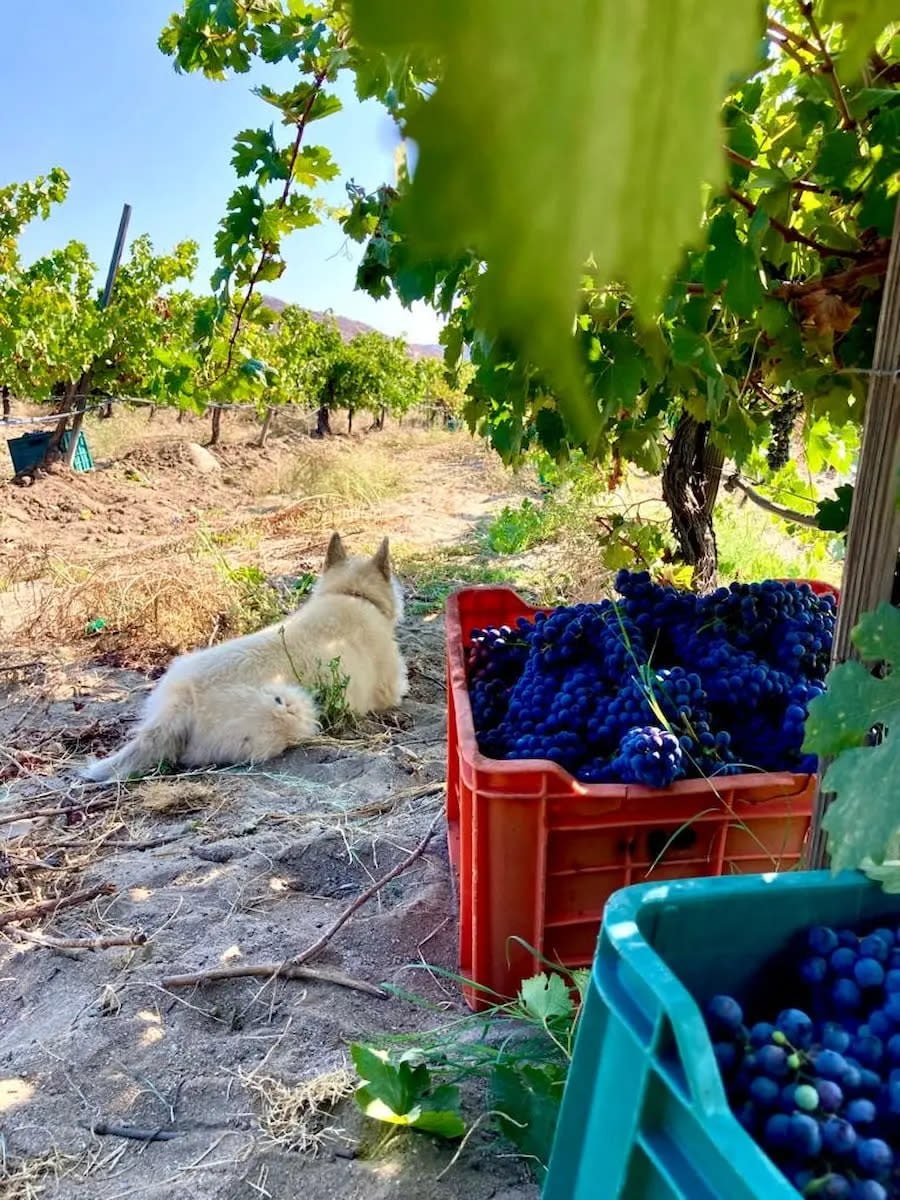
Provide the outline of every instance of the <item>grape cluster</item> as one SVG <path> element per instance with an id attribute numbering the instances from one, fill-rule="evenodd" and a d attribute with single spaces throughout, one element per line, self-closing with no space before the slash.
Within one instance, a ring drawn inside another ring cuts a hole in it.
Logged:
<path id="1" fill-rule="evenodd" d="M 470 698 L 475 726 L 485 736 L 499 724 L 505 714 L 509 689 L 521 674 L 527 660 L 532 626 L 530 622 L 521 617 L 515 629 L 507 625 L 472 631 L 467 656 L 467 670 Z"/>
<path id="2" fill-rule="evenodd" d="M 615 581 L 621 600 L 564 607 L 506 627 L 473 630 L 466 660 L 474 722 L 482 753 L 500 759 L 550 759 L 588 783 L 631 783 L 664 788 L 679 778 L 734 774 L 746 769 L 809 771 L 815 762 L 800 753 L 808 702 L 823 691 L 834 627 L 834 597 L 817 597 L 808 586 L 774 582 L 735 584 L 704 596 L 653 584 L 648 573 L 621 572 Z"/>
<path id="3" fill-rule="evenodd" d="M 862 938 L 852 930 L 816 927 L 809 930 L 793 986 L 795 995 L 804 997 L 805 1009 L 785 1009 L 773 1020 L 747 1025 L 739 1003 L 729 996 L 715 996 L 706 1008 L 706 1019 L 731 1106 L 736 1116 L 802 1194 L 836 1200 L 899 1200 L 900 1168 L 892 1148 L 900 1143 L 900 931 L 882 926 Z"/>
<path id="4" fill-rule="evenodd" d="M 786 466 L 790 459 L 791 441 L 796 421 L 803 407 L 796 397 L 790 397 L 771 414 L 770 420 L 772 435 L 767 454 L 768 465 L 774 473 Z"/>

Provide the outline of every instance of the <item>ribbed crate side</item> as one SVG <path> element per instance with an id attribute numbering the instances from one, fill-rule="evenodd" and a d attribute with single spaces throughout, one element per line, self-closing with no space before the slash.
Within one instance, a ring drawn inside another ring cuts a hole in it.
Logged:
<path id="1" fill-rule="evenodd" d="M 572 968 L 590 963 L 605 901 L 617 889 L 648 879 L 662 881 L 733 871 L 738 873 L 795 867 L 807 836 L 816 776 L 755 773 L 718 780 L 683 780 L 664 791 L 629 785 L 582 785 L 554 762 L 490 760 L 478 751 L 466 679 L 465 647 L 471 628 L 509 623 L 534 611 L 507 588 L 476 587 L 454 593 L 447 602 L 448 758 L 447 817 L 452 860 L 458 867 L 460 914 L 460 962 L 463 973 L 507 996 L 513 994 L 524 977 L 543 965 L 525 953 L 506 963 L 509 936 L 520 936 L 549 958 Z"/>

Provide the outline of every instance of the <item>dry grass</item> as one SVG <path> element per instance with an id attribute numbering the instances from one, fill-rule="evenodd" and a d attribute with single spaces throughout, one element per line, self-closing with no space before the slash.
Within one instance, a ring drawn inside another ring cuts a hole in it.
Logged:
<path id="1" fill-rule="evenodd" d="M 91 638 L 94 650 L 102 654 L 126 647 L 133 661 L 152 661 L 161 655 L 168 656 L 213 641 L 228 621 L 228 600 L 220 573 L 212 563 L 199 562 L 155 563 L 150 567 L 143 562 L 106 564 L 96 569 L 88 568 L 66 578 L 57 573 L 54 586 L 27 629 L 29 637 L 52 637 L 72 644 L 90 636 L 93 622 L 104 622 Z"/>
<path id="2" fill-rule="evenodd" d="M 260 1127 L 267 1140 L 285 1150 L 315 1155 L 321 1148 L 325 1139 L 326 1127 L 335 1106 L 353 1093 L 356 1081 L 352 1072 L 342 1067 L 307 1080 L 292 1087 L 272 1077 L 259 1076 L 254 1073 L 240 1075 L 241 1081 L 260 1103 Z"/>
<path id="3" fill-rule="evenodd" d="M 233 567 L 210 546 L 210 552 L 194 549 L 157 556 L 151 563 L 144 558 L 75 567 L 54 566 L 48 584 L 24 630 L 29 637 L 73 644 L 89 639 L 95 655 L 116 655 L 124 665 L 145 666 L 156 664 L 182 652 L 251 631 L 279 618 L 285 611 L 286 598 L 268 583 L 261 571 L 252 567 Z"/>
<path id="4" fill-rule="evenodd" d="M 6 1159 L 0 1133 L 0 1200 L 35 1200 L 39 1197 L 50 1195 L 49 1187 L 56 1191 L 60 1181 L 83 1169 L 87 1161 L 85 1156 L 77 1157 L 55 1152 L 14 1161 Z"/>
<path id="5" fill-rule="evenodd" d="M 347 438 L 324 441 L 306 440 L 298 446 L 294 455 L 258 472 L 251 485 L 255 495 L 279 495 L 314 503 L 323 508 L 367 507 L 391 495 L 395 495 L 405 490 L 405 473 L 386 451 L 385 440 Z"/>
<path id="6" fill-rule="evenodd" d="M 180 778 L 170 778 L 149 779 L 130 790 L 130 797 L 146 812 L 153 815 L 178 816 L 208 809 L 222 802 L 221 790 L 212 783 L 202 779 Z"/>

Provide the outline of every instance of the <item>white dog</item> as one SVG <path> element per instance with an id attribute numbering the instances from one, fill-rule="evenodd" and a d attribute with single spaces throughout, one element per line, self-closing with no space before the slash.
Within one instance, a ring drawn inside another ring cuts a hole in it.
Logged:
<path id="1" fill-rule="evenodd" d="M 150 695 L 136 736 L 113 756 L 87 764 L 82 775 L 94 781 L 123 780 L 167 762 L 188 765 L 222 764 L 267 760 L 315 735 L 318 725 L 314 702 L 307 689 L 325 677 L 331 662 L 339 658 L 341 673 L 348 678 L 346 701 L 356 715 L 395 707 L 408 691 L 407 670 L 396 643 L 395 628 L 403 613 L 402 591 L 391 569 L 387 537 L 373 557 L 348 557 L 337 532 L 328 546 L 323 573 L 305 604 L 282 622 L 257 632 L 177 657 Z"/>

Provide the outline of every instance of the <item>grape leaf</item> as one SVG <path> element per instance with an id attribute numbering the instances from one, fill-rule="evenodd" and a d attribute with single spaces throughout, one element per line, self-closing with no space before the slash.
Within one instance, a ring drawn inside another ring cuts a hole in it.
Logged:
<path id="1" fill-rule="evenodd" d="M 810 702 L 803 750 L 825 757 L 836 755 L 823 778 L 823 789 L 836 796 L 824 815 L 823 827 L 829 836 L 829 851 L 834 871 L 860 867 L 865 859 L 877 864 L 884 862 L 890 840 L 900 827 L 900 675 L 893 669 L 881 678 L 871 675 L 859 661 L 849 661 L 835 666 L 828 676 L 826 693 Z M 882 662 L 893 668 L 900 662 L 900 611 L 885 603 L 873 612 L 864 615 L 850 637 L 864 660 Z M 873 728 L 880 728 L 881 738 L 877 745 L 865 745 Z"/>
<path id="2" fill-rule="evenodd" d="M 825 20 L 844 23 L 847 43 L 840 59 L 844 73 L 851 79 L 862 65 L 881 32 L 892 22 L 898 22 L 897 0 L 824 0 L 822 8 Z"/>
<path id="3" fill-rule="evenodd" d="M 836 490 L 834 498 L 820 501 L 816 508 L 816 521 L 818 528 L 825 531 L 841 533 L 845 532 L 849 525 L 850 512 L 854 489 L 852 485 L 846 484 L 839 486 Z"/>
<path id="4" fill-rule="evenodd" d="M 286 179 L 287 170 L 275 142 L 273 128 L 267 130 L 249 129 L 239 134 L 235 140 L 234 153 L 231 161 L 239 177 L 245 177 L 257 171 L 259 183 L 264 185 L 274 179 Z"/>
<path id="5" fill-rule="evenodd" d="M 845 750 L 827 769 L 823 782 L 823 790 L 835 793 L 835 799 L 826 812 L 822 825 L 827 834 L 833 871 L 860 867 L 866 858 L 878 863 L 882 861 L 888 840 L 900 827 L 900 792 L 897 785 L 900 780 L 900 739 L 894 738 L 874 747 Z"/>
<path id="6" fill-rule="evenodd" d="M 870 879 L 881 884 L 883 891 L 889 894 L 900 894 L 900 831 L 895 831 L 891 837 L 887 846 L 884 861 L 880 863 L 875 863 L 870 859 L 864 859 L 860 867 Z"/>
<path id="7" fill-rule="evenodd" d="M 606 407 L 607 415 L 616 409 L 632 406 L 636 397 L 641 390 L 643 382 L 652 371 L 652 364 L 634 337 L 625 333 L 611 332 L 600 334 L 596 340 L 598 349 L 602 348 L 604 355 L 593 366 L 596 393 L 599 398 L 607 402 Z"/>
<path id="8" fill-rule="evenodd" d="M 491 1077 L 493 1107 L 499 1112 L 498 1123 L 504 1135 L 524 1153 L 534 1159 L 541 1174 L 549 1160 L 567 1070 L 560 1064 L 549 1064 L 542 1066 L 506 1062 L 495 1067 Z"/>
<path id="9" fill-rule="evenodd" d="M 525 980 L 520 988 L 519 1001 L 528 1015 L 543 1023 L 556 1018 L 567 1018 L 571 1014 L 573 1006 L 568 986 L 559 974 L 540 974 Z"/>
<path id="10" fill-rule="evenodd" d="M 408 1058 L 392 1064 L 387 1052 L 355 1043 L 351 1048 L 351 1057 L 363 1082 L 356 1092 L 357 1102 L 366 1116 L 393 1124 L 409 1126 L 447 1138 L 461 1137 L 465 1132 L 465 1125 L 459 1114 L 459 1090 L 450 1084 L 434 1087 L 427 1067 L 420 1062 L 412 1066 Z"/>
<path id="11" fill-rule="evenodd" d="M 709 291 L 716 291 L 725 282 L 736 268 L 741 252 L 742 246 L 737 236 L 735 215 L 728 211 L 721 211 L 710 222 L 708 236 L 710 249 L 706 256 L 704 264 L 704 284 Z"/>
<path id="12" fill-rule="evenodd" d="M 583 386 L 571 332 L 585 262 L 591 257 L 599 281 L 624 280 L 645 317 L 654 310 L 685 243 L 698 239 L 702 183 L 723 184 L 726 177 L 719 112 L 727 82 L 753 68 L 763 13 L 756 0 L 734 0 L 726 5 L 677 0 L 661 5 L 645 0 L 571 0 L 553 9 L 514 0 L 425 0 L 402 5 L 393 0 L 354 0 L 354 25 L 361 43 L 392 54 L 422 48 L 441 60 L 443 75 L 433 94 L 409 112 L 407 131 L 420 148 L 408 202 L 399 214 L 423 258 L 473 249 L 489 266 L 476 282 L 480 322 L 518 341 L 526 357 L 546 370 L 556 384 L 567 421 L 580 441 L 593 441 L 596 415 Z"/>
<path id="13" fill-rule="evenodd" d="M 823 137 L 815 168 L 816 172 L 827 182 L 839 185 L 845 184 L 852 171 L 862 164 L 858 137 L 855 132 L 848 130 L 839 130 L 827 134 Z"/>

